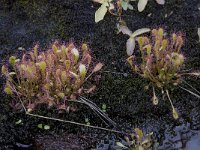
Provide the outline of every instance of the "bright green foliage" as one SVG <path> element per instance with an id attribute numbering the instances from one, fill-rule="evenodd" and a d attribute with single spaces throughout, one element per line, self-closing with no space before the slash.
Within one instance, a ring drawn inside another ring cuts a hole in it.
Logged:
<path id="1" fill-rule="evenodd" d="M 59 109 L 67 109 L 67 100 L 76 100 L 81 94 L 90 92 L 88 91 L 94 91 L 90 89 L 84 89 L 83 85 L 85 82 L 92 74 L 101 69 L 102 65 L 101 63 L 97 64 L 93 70 L 90 67 L 92 60 L 89 50 L 86 44 L 82 44 L 82 48 L 78 49 L 72 43 L 68 45 L 64 44 L 60 45 L 59 43 L 55 42 L 48 51 L 38 53 L 38 46 L 36 45 L 30 53 L 24 54 L 21 60 L 17 59 L 13 56 L 10 57 L 9 61 L 11 65 L 12 69 L 9 73 L 7 66 L 2 66 L 2 72 L 6 78 L 6 85 L 4 90 L 6 94 L 11 94 L 14 96 L 18 96 L 23 102 L 25 106 L 28 110 L 32 110 L 35 106 L 41 103 L 45 103 L 51 106 L 55 106 Z M 94 85 L 91 87 L 94 88 Z"/>

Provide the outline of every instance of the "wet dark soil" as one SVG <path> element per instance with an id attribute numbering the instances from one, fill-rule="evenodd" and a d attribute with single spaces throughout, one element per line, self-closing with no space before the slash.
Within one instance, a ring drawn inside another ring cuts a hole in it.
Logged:
<path id="1" fill-rule="evenodd" d="M 170 104 L 166 101 L 160 100 L 159 106 L 153 106 L 151 99 L 152 95 L 151 91 L 144 90 L 145 82 L 142 78 L 132 74 L 126 60 L 125 44 L 128 37 L 117 33 L 116 25 L 117 21 L 115 17 L 107 14 L 104 20 L 96 24 L 94 21 L 94 14 L 99 5 L 89 0 L 43 0 L 39 1 L 35 0 L 0 0 L 0 52 L 1 64 L 5 63 L 11 54 L 20 56 L 22 52 L 17 48 L 22 47 L 28 50 L 38 42 L 42 48 L 48 47 L 51 42 L 57 39 L 66 42 L 73 41 L 79 46 L 83 41 L 88 43 L 94 56 L 95 61 L 100 61 L 105 64 L 97 90 L 92 94 L 87 97 L 101 107 L 104 102 L 107 106 L 107 113 L 119 126 L 119 131 L 121 129 L 130 131 L 133 127 L 139 127 L 147 133 L 154 132 L 155 137 L 160 143 L 160 149 L 183 149 L 190 137 L 200 130 L 200 100 L 186 92 L 176 88 L 171 92 L 171 96 L 180 115 L 180 119 L 176 121 L 172 118 Z M 44 150 L 65 149 L 90 149 L 95 148 L 97 143 L 106 138 L 111 138 L 113 134 L 103 131 L 91 129 L 53 121 L 26 116 L 23 111 L 18 111 L 9 106 L 12 100 L 2 92 L 0 94 L 1 101 L 0 106 L 0 149 L 33 149 Z M 141 13 L 137 12 L 135 3 L 133 11 L 124 12 L 123 18 L 126 20 L 128 27 L 133 31 L 140 28 L 147 27 L 153 28 L 162 27 L 169 33 L 181 31 L 184 36 L 184 43 L 183 52 L 187 59 L 185 70 L 195 70 L 200 69 L 200 44 L 198 41 L 197 28 L 200 27 L 200 0 L 168 0 L 164 6 L 157 5 L 154 1 L 150 1 L 145 11 Z M 37 113 L 58 118 L 73 120 L 84 123 L 85 118 L 89 118 L 92 125 L 107 127 L 101 120 L 86 107 L 81 107 L 75 114 L 65 115 L 60 115 L 55 111 L 49 110 L 47 113 L 44 108 L 35 112 Z M 196 88 L 200 91 L 200 79 L 194 78 L 185 79 Z M 42 130 L 36 126 L 41 123 L 50 125 L 50 130 Z M 1 78 L 1 91 L 2 91 L 5 79 Z M 179 133 L 179 138 L 175 138 L 174 132 Z M 21 124 L 15 124 L 19 119 L 23 120 Z M 187 125 L 187 131 L 180 128 Z M 180 140 L 182 144 L 176 145 Z M 165 135 L 170 134 L 172 138 Z M 123 74 L 111 73 L 115 72 Z"/>

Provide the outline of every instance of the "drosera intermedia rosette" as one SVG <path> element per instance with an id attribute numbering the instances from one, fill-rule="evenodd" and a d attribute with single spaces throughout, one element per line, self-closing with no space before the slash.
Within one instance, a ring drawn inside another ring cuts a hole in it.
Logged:
<path id="1" fill-rule="evenodd" d="M 58 109 L 69 110 L 69 105 L 66 103 L 69 101 L 75 101 L 81 96 L 85 93 L 92 92 L 95 86 L 85 87 L 85 83 L 89 77 L 99 71 L 103 67 L 102 63 L 97 63 L 95 66 L 92 61 L 92 57 L 89 49 L 87 45 L 83 43 L 81 47 L 77 48 L 73 43 L 65 44 L 60 44 L 55 41 L 47 51 L 38 52 L 39 47 L 37 45 L 29 52 L 23 55 L 21 59 L 17 59 L 14 55 L 9 58 L 9 65 L 2 65 L 2 73 L 6 78 L 6 82 L 4 92 L 13 96 L 21 99 L 25 107 L 28 111 L 32 111 L 37 105 L 43 103 L 48 104 L 49 107 L 54 106 Z"/>
<path id="2" fill-rule="evenodd" d="M 173 86 L 177 86 L 186 91 L 194 95 L 198 98 L 200 98 L 199 94 L 200 92 L 196 90 L 193 86 L 188 84 L 183 77 L 186 75 L 190 75 L 200 77 L 200 71 L 191 72 L 187 73 L 183 72 L 184 63 L 186 58 L 182 53 L 181 49 L 183 45 L 183 39 L 181 33 L 172 33 L 171 37 L 167 37 L 162 28 L 158 28 L 160 29 L 155 29 L 151 30 L 151 34 L 150 38 L 146 36 L 141 36 L 136 39 L 139 48 L 140 56 L 138 57 L 135 55 L 130 56 L 127 60 L 131 67 L 134 73 L 138 74 L 150 83 L 146 86 L 147 88 L 152 87 L 153 91 L 153 95 L 152 100 L 154 105 L 158 104 L 159 100 L 155 92 L 155 87 L 161 90 L 162 94 L 166 94 L 168 99 L 170 102 L 172 108 L 173 116 L 176 120 L 178 118 L 178 114 L 176 109 L 173 105 L 172 101 L 169 95 L 169 91 Z M 181 86 L 180 85 L 185 83 L 196 92 L 194 92 Z"/>

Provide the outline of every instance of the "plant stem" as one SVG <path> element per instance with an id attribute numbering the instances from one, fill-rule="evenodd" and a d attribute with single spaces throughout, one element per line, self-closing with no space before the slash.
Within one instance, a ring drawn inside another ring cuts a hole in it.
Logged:
<path id="1" fill-rule="evenodd" d="M 174 110 L 174 108 L 173 104 L 169 95 L 168 90 L 166 90 L 166 93 L 172 107 Z"/>
<path id="2" fill-rule="evenodd" d="M 179 85 L 180 88 L 184 90 L 197 97 L 198 98 L 200 98 L 200 95 L 197 94 L 183 87 Z"/>

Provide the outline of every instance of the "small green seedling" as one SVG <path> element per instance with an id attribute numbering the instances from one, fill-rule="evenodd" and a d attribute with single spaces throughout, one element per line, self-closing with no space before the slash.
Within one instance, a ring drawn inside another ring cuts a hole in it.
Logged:
<path id="1" fill-rule="evenodd" d="M 89 118 L 85 118 L 85 122 L 87 126 L 88 125 L 89 127 L 90 123 Z"/>
<path id="2" fill-rule="evenodd" d="M 20 119 L 14 123 L 17 125 L 22 124 L 23 124 L 21 119 Z"/>
<path id="3" fill-rule="evenodd" d="M 47 130 L 51 129 L 50 128 L 50 126 L 48 125 L 44 125 L 44 129 Z"/>
<path id="4" fill-rule="evenodd" d="M 106 112 L 107 106 L 104 102 L 102 105 L 102 111 L 105 112 Z"/>
<path id="5" fill-rule="evenodd" d="M 50 128 L 50 126 L 48 125 L 39 124 L 36 126 L 40 129 L 49 130 Z"/>
<path id="6" fill-rule="evenodd" d="M 38 124 L 37 127 L 41 129 L 43 129 L 43 124 Z"/>

